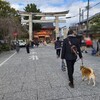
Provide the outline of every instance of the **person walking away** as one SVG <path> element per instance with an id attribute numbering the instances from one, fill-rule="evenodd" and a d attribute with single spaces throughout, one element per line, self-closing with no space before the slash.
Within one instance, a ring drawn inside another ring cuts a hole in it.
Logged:
<path id="1" fill-rule="evenodd" d="M 26 42 L 26 49 L 27 53 L 30 53 L 29 46 L 30 48 L 30 43 L 28 39 Z"/>
<path id="2" fill-rule="evenodd" d="M 19 45 L 19 41 L 17 39 L 16 44 L 16 49 L 17 53 L 18 53 L 20 49 Z"/>
<path id="3" fill-rule="evenodd" d="M 31 43 L 31 47 L 34 48 L 34 40 L 32 40 Z"/>
<path id="4" fill-rule="evenodd" d="M 45 46 L 47 46 L 47 43 L 45 39 L 43 42 L 44 47 Z"/>
<path id="5" fill-rule="evenodd" d="M 81 50 L 82 48 L 82 52 L 88 53 L 87 50 L 88 45 L 87 47 L 88 43 L 87 44 L 88 37 L 85 35 L 83 35 L 81 42 L 81 48 L 82 46 Z"/>
<path id="6" fill-rule="evenodd" d="M 97 44 L 97 51 L 96 55 L 99 56 L 100 54 L 100 39 L 98 39 Z"/>
<path id="7" fill-rule="evenodd" d="M 61 48 L 61 40 L 60 42 L 59 37 L 57 37 L 57 40 L 55 42 L 55 46 L 57 58 L 61 57 L 60 56 Z"/>
<path id="8" fill-rule="evenodd" d="M 35 41 L 35 46 L 39 47 L 37 46 L 39 46 L 39 42 L 37 38 Z"/>
<path id="9" fill-rule="evenodd" d="M 74 82 L 73 78 L 74 70 L 74 65 L 76 61 L 77 57 L 77 54 L 72 52 L 71 47 L 74 46 L 77 48 L 78 54 L 78 55 L 82 61 L 82 55 L 80 47 L 79 42 L 76 36 L 76 32 L 75 34 L 74 31 L 70 29 L 68 32 L 68 34 L 67 38 L 64 39 L 63 44 L 61 56 L 61 59 L 64 60 L 65 59 L 67 67 L 69 82 L 69 86 L 72 88 L 74 88 Z"/>
<path id="10" fill-rule="evenodd" d="M 81 50 L 82 54 L 84 50 L 85 53 L 87 53 L 86 44 L 85 40 L 83 39 L 85 38 L 82 38 L 81 43 Z"/>

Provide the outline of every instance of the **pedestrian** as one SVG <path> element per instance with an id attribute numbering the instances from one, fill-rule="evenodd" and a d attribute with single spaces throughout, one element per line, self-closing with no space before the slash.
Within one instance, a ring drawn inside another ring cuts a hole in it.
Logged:
<path id="1" fill-rule="evenodd" d="M 82 36 L 81 45 L 81 52 L 85 51 L 83 52 L 87 53 L 87 49 L 85 40 Z"/>
<path id="2" fill-rule="evenodd" d="M 39 46 L 39 41 L 37 40 L 39 39 L 35 40 L 35 46 L 39 47 L 37 46 Z"/>
<path id="3" fill-rule="evenodd" d="M 16 40 L 16 49 L 17 53 L 18 53 L 20 49 L 19 42 L 20 41 Z"/>
<path id="4" fill-rule="evenodd" d="M 32 40 L 31 43 L 31 47 L 34 48 L 34 40 Z"/>
<path id="5" fill-rule="evenodd" d="M 82 54 L 80 49 L 80 45 L 78 40 L 76 36 L 76 33 L 72 30 L 71 29 L 68 31 L 68 35 L 67 38 L 64 39 L 63 44 L 61 56 L 61 59 L 64 60 L 65 59 L 67 67 L 69 82 L 69 86 L 72 88 L 74 88 L 74 82 L 73 77 L 74 69 L 74 65 L 76 61 L 77 57 L 77 54 L 72 52 L 72 48 L 71 50 L 72 47 L 76 47 L 78 52 L 78 54 L 81 60 L 82 60 Z M 73 51 L 75 51 L 74 49 Z"/>
<path id="6" fill-rule="evenodd" d="M 100 54 L 100 39 L 98 39 L 97 44 L 97 51 L 96 55 L 99 56 Z"/>
<path id="7" fill-rule="evenodd" d="M 26 49 L 27 53 L 30 53 L 29 46 L 30 48 L 30 43 L 28 39 L 26 42 Z"/>
<path id="8" fill-rule="evenodd" d="M 60 56 L 61 48 L 61 42 L 58 36 L 57 39 L 55 42 L 55 46 L 57 58 L 61 57 Z"/>
<path id="9" fill-rule="evenodd" d="M 43 42 L 44 47 L 45 46 L 47 46 L 47 43 L 45 39 Z"/>

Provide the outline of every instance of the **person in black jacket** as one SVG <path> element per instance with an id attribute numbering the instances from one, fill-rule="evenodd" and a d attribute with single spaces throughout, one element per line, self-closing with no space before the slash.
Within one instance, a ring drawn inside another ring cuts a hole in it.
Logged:
<path id="1" fill-rule="evenodd" d="M 17 53 L 18 53 L 20 49 L 19 42 L 17 39 L 16 44 L 16 49 Z"/>
<path id="2" fill-rule="evenodd" d="M 27 38 L 26 45 L 26 49 L 27 53 L 30 53 L 30 48 L 29 50 L 30 44 L 30 43 L 28 39 Z"/>
<path id="3" fill-rule="evenodd" d="M 80 48 L 79 42 L 74 31 L 73 30 L 69 30 L 68 33 L 68 34 L 67 38 L 64 39 L 63 44 L 61 56 L 61 59 L 64 60 L 65 58 L 67 67 L 69 82 L 69 86 L 72 88 L 74 88 L 73 76 L 74 70 L 74 65 L 76 61 L 77 57 L 77 55 L 73 53 L 72 53 L 71 49 L 71 45 L 75 45 L 77 49 L 78 53 L 78 54 L 82 61 L 82 54 Z M 70 46 L 69 42 L 70 40 L 71 44 Z"/>
<path id="4" fill-rule="evenodd" d="M 61 40 L 60 42 L 59 37 L 57 37 L 57 39 L 55 43 L 55 46 L 57 58 L 61 57 L 60 56 L 61 48 Z"/>
<path id="5" fill-rule="evenodd" d="M 97 44 L 97 50 L 96 53 L 97 51 L 96 55 L 99 56 L 100 54 L 100 39 L 98 39 Z"/>

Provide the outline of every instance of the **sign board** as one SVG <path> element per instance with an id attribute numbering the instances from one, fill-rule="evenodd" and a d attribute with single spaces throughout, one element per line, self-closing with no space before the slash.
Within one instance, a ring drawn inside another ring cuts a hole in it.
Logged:
<path id="1" fill-rule="evenodd" d="M 13 35 L 14 36 L 16 37 L 18 34 L 17 32 L 14 32 Z"/>

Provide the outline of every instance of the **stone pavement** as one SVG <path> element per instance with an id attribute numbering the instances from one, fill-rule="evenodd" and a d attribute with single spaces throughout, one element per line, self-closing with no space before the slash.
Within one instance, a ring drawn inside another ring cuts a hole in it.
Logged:
<path id="1" fill-rule="evenodd" d="M 61 59 L 59 58 L 57 59 L 56 57 L 55 50 L 53 46 L 47 45 L 49 46 L 41 46 L 38 48 L 31 49 L 31 50 L 30 54 L 27 54 L 25 48 L 20 49 L 20 51 L 19 53 L 15 53 L 12 57 L 11 54 L 12 55 L 15 51 L 10 52 L 8 53 L 0 54 L 0 63 L 2 63 L 3 61 L 4 63 L 0 66 L 0 100 L 100 100 L 100 58 L 98 57 L 92 56 L 89 54 L 87 54 L 83 53 L 84 59 L 84 65 L 87 66 L 91 66 L 94 70 L 97 78 L 96 79 L 96 85 L 94 88 L 91 83 L 89 86 L 87 83 L 87 81 L 82 81 L 81 76 L 80 70 L 81 61 L 79 60 L 76 62 L 75 67 L 74 78 L 75 88 L 73 89 L 68 86 L 68 82 L 67 71 L 66 72 L 62 72 L 61 69 Z M 6 60 L 10 55 L 11 57 L 5 62 L 4 61 Z"/>

